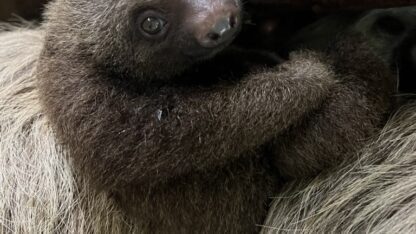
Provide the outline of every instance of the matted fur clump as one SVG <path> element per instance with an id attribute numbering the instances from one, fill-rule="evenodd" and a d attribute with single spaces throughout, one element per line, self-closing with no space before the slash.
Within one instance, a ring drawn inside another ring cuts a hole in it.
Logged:
<path id="1" fill-rule="evenodd" d="M 391 119 L 377 139 L 362 151 L 359 160 L 351 164 L 343 165 L 337 169 L 324 174 L 311 181 L 301 182 L 297 181 L 290 184 L 276 197 L 264 227 L 263 233 L 278 233 L 282 232 L 295 233 L 410 233 L 416 232 L 416 120 L 416 103 L 411 103 L 401 108 Z"/>

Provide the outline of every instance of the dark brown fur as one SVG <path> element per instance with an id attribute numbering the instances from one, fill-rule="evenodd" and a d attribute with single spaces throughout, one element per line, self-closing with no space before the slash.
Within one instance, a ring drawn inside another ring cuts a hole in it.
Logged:
<path id="1" fill-rule="evenodd" d="M 328 43 L 335 40 L 337 33 L 350 34 L 355 32 L 361 32 L 367 44 L 366 48 L 358 47 L 352 43 L 344 43 L 342 47 L 351 51 L 362 50 L 362 51 L 371 50 L 380 57 L 379 61 L 384 61 L 386 65 L 379 64 L 381 74 L 388 67 L 395 72 L 395 79 L 388 79 L 376 73 L 359 82 L 351 77 L 336 85 L 322 108 L 311 119 L 307 119 L 299 126 L 279 138 L 276 151 L 281 155 L 276 164 L 287 177 L 303 177 L 311 172 L 315 174 L 321 170 L 324 165 L 330 166 L 338 163 L 344 158 L 351 163 L 355 152 L 367 143 L 383 124 L 385 119 L 390 112 L 388 103 L 400 105 L 403 95 L 392 97 L 393 92 L 407 92 L 411 93 L 414 88 L 413 82 L 412 65 L 413 60 L 411 55 L 414 42 L 414 7 L 406 7 L 381 10 L 374 10 L 362 15 L 348 14 L 334 14 L 320 20 L 302 30 L 290 40 L 289 48 L 307 48 L 315 50 L 324 50 Z M 353 60 L 366 65 L 371 62 L 366 60 L 366 56 L 359 56 Z"/>
<path id="2" fill-rule="evenodd" d="M 275 140 L 273 151 L 276 156 L 275 165 L 285 177 L 298 178 L 303 178 L 314 175 L 343 161 L 355 161 L 359 151 L 381 130 L 394 106 L 394 92 L 396 85 L 395 80 L 389 72 L 387 64 L 383 63 L 381 59 L 367 59 L 372 56 L 367 43 L 357 43 L 347 40 L 342 40 L 336 46 L 336 50 L 340 50 L 349 55 L 348 57 L 337 61 L 335 66 L 343 69 L 337 69 L 340 80 L 332 89 L 329 96 L 320 109 L 316 110 L 296 126 Z M 353 66 L 347 65 L 351 62 L 355 62 Z M 372 67 L 379 68 L 371 71 Z M 357 67 L 357 63 L 362 65 Z"/>
<path id="3" fill-rule="evenodd" d="M 297 122 L 308 113 L 321 105 L 334 85 L 336 76 L 342 84 L 350 82 L 365 90 L 374 79 L 389 79 L 389 74 L 371 53 L 338 46 L 327 56 L 309 52 L 294 54 L 289 61 L 277 67 L 261 70 L 231 81 L 226 80 L 207 85 L 187 85 L 179 81 L 200 79 L 198 73 L 191 73 L 186 77 L 175 76 L 191 64 L 184 56 L 165 50 L 161 51 L 142 41 L 132 41 L 125 37 L 131 30 L 128 19 L 130 8 L 140 4 L 121 3 L 115 7 L 115 2 L 83 1 L 57 1 L 49 6 L 45 47 L 40 59 L 38 70 L 39 85 L 43 107 L 60 140 L 70 150 L 70 156 L 82 177 L 88 178 L 95 189 L 110 191 L 132 221 L 140 225 L 144 233 L 251 233 L 255 231 L 267 212 L 268 199 L 277 187 L 277 178 L 263 154 L 258 152 L 260 146 L 268 143 L 277 135 Z M 380 97 L 374 97 L 375 101 L 383 102 L 387 91 L 380 87 Z M 360 97 L 369 97 L 375 93 L 363 92 Z M 369 124 L 378 124 L 378 121 L 368 120 Z M 323 118 L 335 116 L 323 113 Z M 321 131 L 328 131 L 325 124 Z M 354 97 L 345 97 L 347 102 Z M 377 110 L 385 111 L 384 106 Z"/>

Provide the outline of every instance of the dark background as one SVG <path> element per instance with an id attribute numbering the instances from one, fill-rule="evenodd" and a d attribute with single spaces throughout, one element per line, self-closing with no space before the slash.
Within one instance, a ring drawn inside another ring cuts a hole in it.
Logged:
<path id="1" fill-rule="evenodd" d="M 278 5 L 280 7 L 285 6 L 289 6 L 293 8 L 311 8 L 324 10 L 349 9 L 363 9 L 387 7 L 397 6 L 412 5 L 416 5 L 416 0 L 244 0 L 244 2 Z M 39 18 L 43 4 L 49 0 L 0 0 L 0 20 L 6 20 L 10 18 L 13 13 L 28 19 L 34 19 Z"/>
<path id="2" fill-rule="evenodd" d="M 0 20 L 6 20 L 11 18 L 13 14 L 14 14 L 18 15 L 26 19 L 35 19 L 40 17 L 41 11 L 43 7 L 43 4 L 48 0 L 0 0 Z"/>

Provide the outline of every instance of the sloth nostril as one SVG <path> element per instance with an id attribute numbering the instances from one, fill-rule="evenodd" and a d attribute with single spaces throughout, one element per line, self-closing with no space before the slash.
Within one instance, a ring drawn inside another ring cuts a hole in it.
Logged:
<path id="1" fill-rule="evenodd" d="M 232 38 L 233 33 L 235 33 L 236 22 L 235 19 L 229 18 L 230 17 L 225 17 L 217 20 L 213 26 L 205 35 L 200 42 L 201 45 L 205 47 L 214 47 Z"/>
<path id="2" fill-rule="evenodd" d="M 210 34 L 209 32 L 207 36 L 210 40 L 215 41 L 216 41 L 220 39 L 220 35 L 217 33 L 210 32 Z"/>
<path id="3" fill-rule="evenodd" d="M 236 26 L 237 22 L 237 20 L 235 16 L 230 16 L 229 20 L 229 24 L 231 28 L 234 28 Z"/>

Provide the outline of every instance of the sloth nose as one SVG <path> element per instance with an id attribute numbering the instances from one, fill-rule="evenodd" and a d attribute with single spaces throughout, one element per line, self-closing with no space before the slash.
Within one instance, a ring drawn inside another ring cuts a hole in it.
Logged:
<path id="1" fill-rule="evenodd" d="M 213 48 L 231 41 L 239 30 L 241 22 L 240 21 L 241 7 L 237 0 L 230 1 L 220 0 L 222 1 L 212 0 L 218 4 L 213 4 L 209 6 L 204 15 L 200 15 L 198 22 L 194 23 L 195 29 L 195 36 L 200 46 L 204 48 Z M 217 3 L 221 1 L 221 4 Z"/>
<path id="2" fill-rule="evenodd" d="M 237 17 L 235 16 L 226 16 L 228 17 L 223 17 L 219 18 L 207 32 L 203 34 L 204 35 L 200 38 L 199 42 L 203 47 L 210 48 L 215 47 L 226 42 L 227 42 L 232 39 L 234 35 L 235 35 L 238 28 L 237 21 Z"/>

